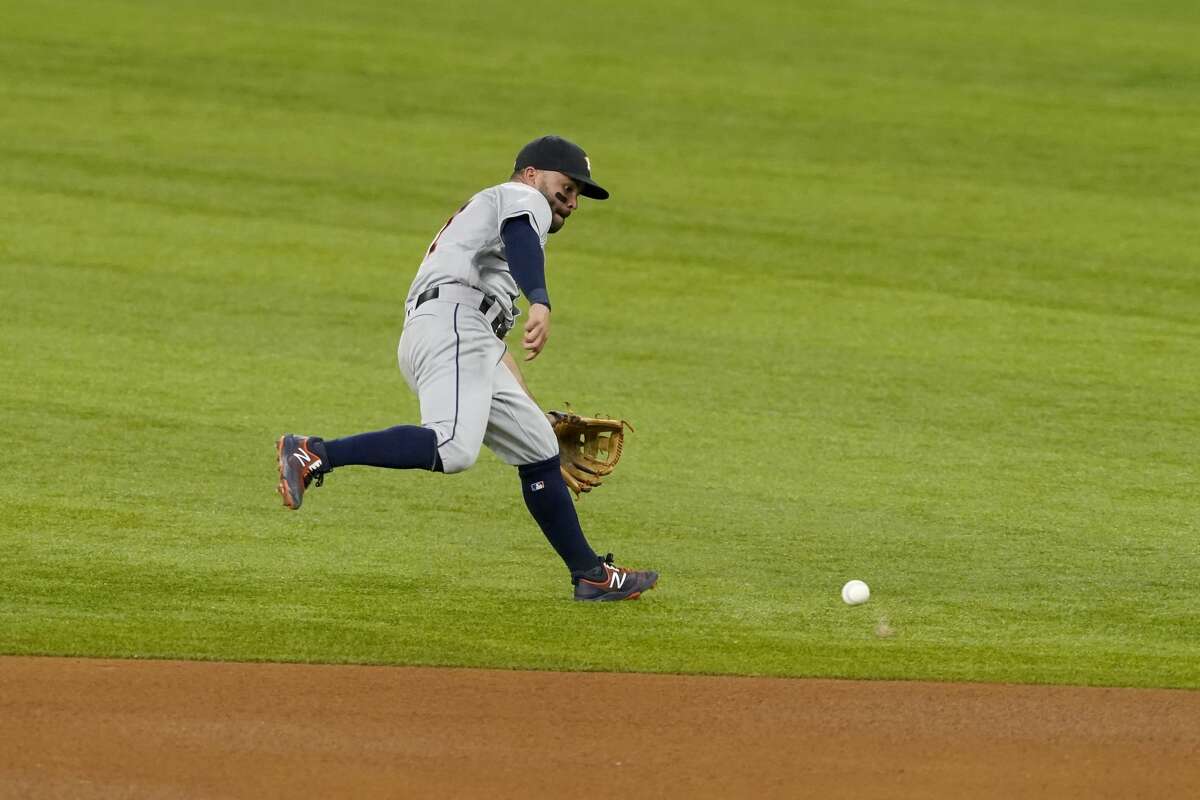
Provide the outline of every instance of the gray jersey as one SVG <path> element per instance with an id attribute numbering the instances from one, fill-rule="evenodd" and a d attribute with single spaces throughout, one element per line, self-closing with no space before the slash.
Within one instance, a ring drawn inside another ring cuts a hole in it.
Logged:
<path id="1" fill-rule="evenodd" d="M 520 291 L 508 268 L 500 228 L 506 220 L 523 215 L 528 216 L 544 250 L 552 218 L 550 204 L 538 190 L 525 184 L 513 181 L 485 189 L 473 196 L 445 225 L 431 244 L 409 290 L 405 306 L 411 309 L 418 296 L 431 287 L 446 283 L 456 283 L 474 288 L 500 299 L 511 311 Z"/>

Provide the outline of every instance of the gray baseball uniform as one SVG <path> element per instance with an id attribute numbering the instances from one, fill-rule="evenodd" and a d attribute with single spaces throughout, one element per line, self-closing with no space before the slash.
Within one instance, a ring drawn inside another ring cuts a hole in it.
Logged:
<path id="1" fill-rule="evenodd" d="M 544 249 L 552 216 L 549 203 L 537 189 L 518 182 L 509 182 L 480 191 L 449 220 L 431 244 L 407 295 L 405 326 L 398 349 L 399 364 L 406 381 L 420 400 L 422 427 L 433 429 L 445 473 L 461 472 L 473 465 L 484 443 L 507 464 L 518 466 L 554 458 L 560 451 L 554 433 L 542 411 L 524 391 L 502 359 L 506 348 L 493 326 L 511 327 L 518 313 L 514 303 L 520 292 L 506 262 L 501 227 L 507 219 L 527 215 Z M 436 288 L 437 297 L 427 296 Z"/>
<path id="2" fill-rule="evenodd" d="M 529 302 L 546 306 L 525 346 L 535 355 L 544 344 L 550 302 L 544 276 L 544 250 L 548 234 L 561 228 L 581 196 L 604 201 L 610 194 L 592 180 L 590 160 L 580 146 L 553 134 L 533 140 L 517 153 L 512 175 L 523 178 L 480 191 L 447 222 L 427 250 L 407 297 L 405 323 L 398 349 L 399 368 L 420 401 L 422 425 L 401 424 L 335 439 L 286 433 L 275 442 L 279 473 L 277 488 L 287 508 L 298 510 L 310 485 L 321 486 L 328 472 L 353 465 L 459 473 L 472 465 L 484 443 L 517 471 L 526 508 L 570 573 L 576 601 L 634 600 L 656 585 L 659 573 L 614 566 L 611 554 L 601 558 L 586 540 L 561 468 L 558 442 L 549 422 L 504 361 L 504 335 L 512 328 L 518 313 L 514 303 L 522 290 Z"/>

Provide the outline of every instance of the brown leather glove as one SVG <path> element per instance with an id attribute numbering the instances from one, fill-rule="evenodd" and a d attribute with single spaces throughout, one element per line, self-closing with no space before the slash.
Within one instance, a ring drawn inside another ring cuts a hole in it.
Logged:
<path id="1" fill-rule="evenodd" d="M 612 473 L 621 456 L 625 429 L 630 426 L 623 420 L 582 417 L 573 413 L 556 411 L 549 411 L 547 416 L 551 423 L 560 445 L 560 469 L 566 483 L 577 497 L 602 484 L 602 479 Z"/>

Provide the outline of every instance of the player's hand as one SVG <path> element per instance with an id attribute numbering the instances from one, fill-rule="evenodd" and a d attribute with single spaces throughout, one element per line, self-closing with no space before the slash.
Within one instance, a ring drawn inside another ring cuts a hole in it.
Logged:
<path id="1" fill-rule="evenodd" d="M 537 357 L 545 346 L 548 338 L 550 327 L 550 308 L 545 305 L 539 303 L 530 305 L 528 319 L 524 326 L 523 348 L 529 352 L 524 359 L 527 363 Z"/>

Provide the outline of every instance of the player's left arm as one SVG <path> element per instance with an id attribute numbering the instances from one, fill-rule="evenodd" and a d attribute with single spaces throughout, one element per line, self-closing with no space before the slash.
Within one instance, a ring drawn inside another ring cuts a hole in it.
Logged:
<path id="1" fill-rule="evenodd" d="M 528 319 L 524 327 L 523 348 L 529 352 L 524 360 L 529 361 L 538 355 L 546 345 L 550 330 L 550 299 L 546 288 L 544 255 L 541 240 L 528 215 L 521 215 L 505 220 L 501 229 L 501 235 L 505 248 L 505 255 L 511 274 L 530 304 Z"/>

